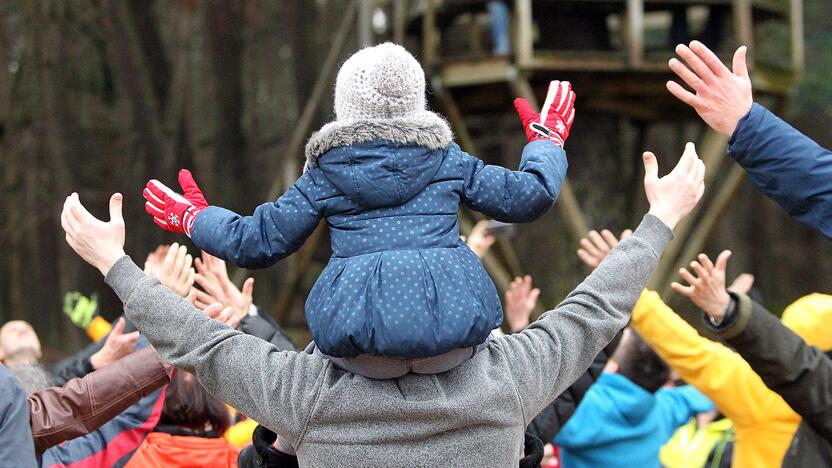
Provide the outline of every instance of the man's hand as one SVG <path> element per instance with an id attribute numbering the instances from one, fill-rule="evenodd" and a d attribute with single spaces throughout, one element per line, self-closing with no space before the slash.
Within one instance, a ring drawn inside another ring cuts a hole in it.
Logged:
<path id="1" fill-rule="evenodd" d="M 249 277 L 244 281 L 242 290 L 238 289 L 230 279 L 227 272 L 226 263 L 221 259 L 214 257 L 203 251 L 202 259 L 196 258 L 195 263 L 197 272 L 196 281 L 203 290 L 193 289 L 196 307 L 204 308 L 213 303 L 220 303 L 227 307 L 233 308 L 235 315 L 241 319 L 247 315 L 253 300 L 253 292 L 254 278 Z"/>
<path id="2" fill-rule="evenodd" d="M 177 233 L 184 233 L 190 238 L 194 221 L 201 211 L 209 205 L 189 170 L 183 169 L 179 171 L 178 181 L 183 190 L 181 195 L 155 179 L 149 181 L 142 194 L 146 200 L 146 212 L 153 216 L 154 222 L 163 229 Z"/>
<path id="3" fill-rule="evenodd" d="M 124 334 L 125 322 L 124 318 L 120 318 L 112 329 L 105 342 L 104 346 L 89 358 L 94 369 L 98 370 L 134 352 L 137 341 L 139 337 L 139 331 Z"/>
<path id="4" fill-rule="evenodd" d="M 106 276 L 113 264 L 124 255 L 125 226 L 122 214 L 123 196 L 119 193 L 113 194 L 109 202 L 110 214 L 110 222 L 104 222 L 91 215 L 80 202 L 77 192 L 66 198 L 61 216 L 61 224 L 66 233 L 66 241 L 78 255 Z"/>
<path id="5" fill-rule="evenodd" d="M 726 250 L 719 255 L 715 266 L 706 254 L 700 254 L 697 261 L 691 262 L 690 267 L 696 273 L 696 277 L 684 268 L 679 270 L 680 275 L 690 286 L 684 286 L 677 282 L 672 283 L 672 288 L 677 292 L 688 298 L 708 315 L 716 323 L 721 322 L 730 303 L 730 297 L 725 287 L 727 262 L 731 255 L 730 251 Z"/>
<path id="6" fill-rule="evenodd" d="M 585 265 L 594 270 L 604 259 L 607 255 L 619 242 L 619 238 L 616 238 L 612 232 L 608 230 L 604 230 L 599 234 L 597 231 L 593 230 L 588 233 L 587 237 L 580 240 L 581 248 L 577 251 L 577 255 Z M 633 233 L 628 228 L 621 233 L 620 240 L 627 238 Z"/>
<path id="7" fill-rule="evenodd" d="M 729 70 L 712 51 L 698 41 L 692 41 L 689 47 L 680 44 L 676 48 L 677 54 L 686 62 L 687 66 L 677 59 L 670 59 L 669 64 L 671 70 L 693 89 L 695 93 L 690 92 L 674 81 L 667 81 L 667 89 L 680 100 L 694 108 L 701 118 L 711 127 L 718 132 L 728 136 L 732 135 L 740 119 L 750 111 L 753 103 L 751 82 L 746 63 L 747 47 L 743 46 L 736 51 L 733 58 L 733 71 Z"/>
<path id="8" fill-rule="evenodd" d="M 536 305 L 541 291 L 537 288 L 532 289 L 532 280 L 531 276 L 527 275 L 522 278 L 518 277 L 511 282 L 510 287 L 505 293 L 505 317 L 510 329 L 514 334 L 523 330 L 530 324 L 530 317 Z"/>
<path id="9" fill-rule="evenodd" d="M 171 246 L 159 246 L 155 251 L 148 255 L 145 265 L 145 273 L 158 279 L 164 285 L 182 297 L 187 297 L 195 280 L 195 272 L 192 267 L 193 259 L 191 255 L 187 253 L 187 247 L 174 242 Z M 162 258 L 161 252 L 165 252 Z"/>
<path id="10" fill-rule="evenodd" d="M 487 231 L 488 220 L 481 220 L 475 224 L 468 236 L 464 239 L 469 248 L 479 257 L 483 258 L 496 241 L 496 237 L 491 234 Z"/>
<path id="11" fill-rule="evenodd" d="M 658 178 L 658 165 L 655 155 L 650 152 L 644 152 L 643 157 L 645 169 L 645 189 L 650 208 L 649 213 L 663 221 L 670 229 L 674 228 L 679 221 L 692 211 L 704 194 L 704 188 L 705 166 L 696 153 L 694 143 L 687 143 L 684 153 L 674 169 L 668 175 Z"/>
<path id="12" fill-rule="evenodd" d="M 535 111 L 527 100 L 522 98 L 515 99 L 514 106 L 521 120 L 529 142 L 539 139 L 548 139 L 563 147 L 569 135 L 575 115 L 574 103 L 576 98 L 575 94 L 571 89 L 571 84 L 567 81 L 551 81 L 545 102 L 539 114 Z"/>

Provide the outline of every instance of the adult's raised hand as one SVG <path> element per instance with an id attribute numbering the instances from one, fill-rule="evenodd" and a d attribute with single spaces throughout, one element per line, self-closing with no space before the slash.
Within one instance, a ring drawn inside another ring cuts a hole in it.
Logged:
<path id="1" fill-rule="evenodd" d="M 174 242 L 167 250 L 166 254 L 160 265 L 146 264 L 146 270 L 149 269 L 152 275 L 158 278 L 161 283 L 169 288 L 182 297 L 186 297 L 190 291 L 195 279 L 195 272 L 192 267 L 193 259 L 191 255 L 187 253 L 187 247 Z"/>
<path id="2" fill-rule="evenodd" d="M 690 267 L 694 274 L 684 268 L 679 270 L 680 277 L 689 285 L 685 286 L 677 282 L 672 283 L 671 287 L 677 292 L 688 298 L 708 315 L 716 323 L 722 322 L 731 299 L 726 288 L 726 276 L 727 262 L 731 255 L 729 250 L 721 252 L 714 264 L 705 253 L 699 255 L 697 260 L 691 262 Z"/>
<path id="3" fill-rule="evenodd" d="M 599 233 L 594 230 L 590 231 L 587 236 L 580 241 L 581 248 L 577 251 L 577 255 L 581 261 L 591 269 L 597 268 L 611 250 L 622 240 L 628 237 L 632 234 L 631 230 L 627 229 L 622 232 L 620 238 L 616 238 L 614 234 L 610 231 L 605 229 Z"/>
<path id="4" fill-rule="evenodd" d="M 705 166 L 696 153 L 694 143 L 687 143 L 684 153 L 675 167 L 671 172 L 663 177 L 658 177 L 658 165 L 655 155 L 650 152 L 644 152 L 643 157 L 645 169 L 644 185 L 650 207 L 649 214 L 656 216 L 672 230 L 678 222 L 692 211 L 704 194 L 704 188 Z"/>
<path id="5" fill-rule="evenodd" d="M 196 272 L 196 283 L 202 288 L 201 290 L 194 288 L 196 306 L 203 307 L 215 302 L 221 303 L 227 307 L 232 307 L 236 315 L 243 317 L 248 313 L 253 301 L 253 294 L 254 278 L 250 277 L 245 280 L 241 289 L 232 282 L 228 275 L 226 262 L 203 251 L 201 257 L 195 260 Z"/>
<path id="6" fill-rule="evenodd" d="M 541 291 L 537 288 L 532 288 L 532 279 L 530 275 L 522 277 L 518 277 L 513 280 L 505 294 L 505 300 L 506 304 L 505 311 L 506 322 L 513 333 L 519 332 L 526 328 L 529 324 L 531 315 L 535 308 Z"/>
<path id="7" fill-rule="evenodd" d="M 109 202 L 110 216 L 110 222 L 102 221 L 94 217 L 81 203 L 77 193 L 72 193 L 65 201 L 61 216 L 61 223 L 66 235 L 66 241 L 76 253 L 106 276 L 113 264 L 124 255 L 125 226 L 122 214 L 123 196 L 119 193 L 112 195 Z"/>
<path id="8" fill-rule="evenodd" d="M 684 61 L 674 58 L 669 61 L 669 66 L 673 72 L 687 84 L 694 92 L 689 91 L 675 81 L 667 81 L 667 88 L 675 97 L 694 108 L 701 118 L 711 127 L 718 132 L 730 136 L 734 131 L 740 119 L 750 111 L 753 103 L 751 82 L 746 63 L 747 47 L 743 46 L 737 49 L 733 58 L 733 70 L 729 70 L 713 52 L 700 42 L 694 41 L 688 46 L 681 44 L 676 47 L 676 52 Z"/>
<path id="9" fill-rule="evenodd" d="M 114 326 L 105 341 L 104 346 L 90 357 L 90 362 L 94 369 L 98 370 L 130 354 L 135 351 L 135 347 L 139 337 L 139 331 L 135 331 L 128 333 L 124 333 L 125 323 L 124 318 L 120 318 Z"/>

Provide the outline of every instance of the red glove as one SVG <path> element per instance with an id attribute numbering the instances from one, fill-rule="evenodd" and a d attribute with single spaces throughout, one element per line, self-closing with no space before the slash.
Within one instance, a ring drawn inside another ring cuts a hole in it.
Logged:
<path id="1" fill-rule="evenodd" d="M 573 122 L 575 113 L 574 108 L 575 94 L 571 89 L 571 84 L 567 81 L 551 81 L 547 95 L 540 115 L 535 111 L 526 99 L 518 98 L 513 102 L 521 119 L 529 142 L 539 139 L 548 139 L 563 147 L 568 136 Z"/>
<path id="2" fill-rule="evenodd" d="M 143 192 L 144 197 L 147 201 L 145 206 L 148 214 L 152 215 L 155 223 L 165 230 L 178 233 L 183 233 L 190 237 L 194 221 L 198 215 L 208 204 L 201 190 L 194 180 L 190 171 L 183 169 L 179 172 L 178 180 L 183 192 L 181 196 L 157 180 L 153 179 L 148 182 Z"/>

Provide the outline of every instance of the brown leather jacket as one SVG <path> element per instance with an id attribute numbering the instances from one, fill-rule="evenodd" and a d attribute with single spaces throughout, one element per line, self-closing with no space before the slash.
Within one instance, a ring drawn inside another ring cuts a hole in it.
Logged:
<path id="1" fill-rule="evenodd" d="M 148 347 L 132 354 L 102 369 L 91 373 L 82 378 L 71 379 L 62 387 L 53 387 L 31 394 L 28 399 L 32 432 L 36 453 L 40 455 L 47 449 L 68 440 L 90 433 L 146 396 L 169 382 L 169 377 L 162 360 L 152 348 Z"/>

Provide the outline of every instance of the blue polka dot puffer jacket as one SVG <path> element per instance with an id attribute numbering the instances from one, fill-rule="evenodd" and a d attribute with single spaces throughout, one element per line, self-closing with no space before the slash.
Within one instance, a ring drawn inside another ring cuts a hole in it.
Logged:
<path id="1" fill-rule="evenodd" d="M 551 141 L 534 141 L 525 147 L 518 172 L 487 164 L 461 150 L 455 142 L 438 149 L 380 139 L 330 148 L 320 156 L 283 196 L 273 203 L 262 204 L 251 216 L 241 216 L 215 205 L 204 210 L 196 219 L 192 239 L 198 247 L 244 268 L 267 267 L 297 250 L 323 219 L 329 228 L 333 255 L 311 291 L 304 308 L 313 339 L 324 354 L 346 358 L 360 354 L 407 358 L 430 357 L 458 348 L 479 345 L 502 320 L 501 302 L 495 287 L 478 258 L 460 239 L 457 211 L 461 203 L 503 222 L 530 222 L 545 213 L 555 202 L 567 169 L 566 154 Z"/>

